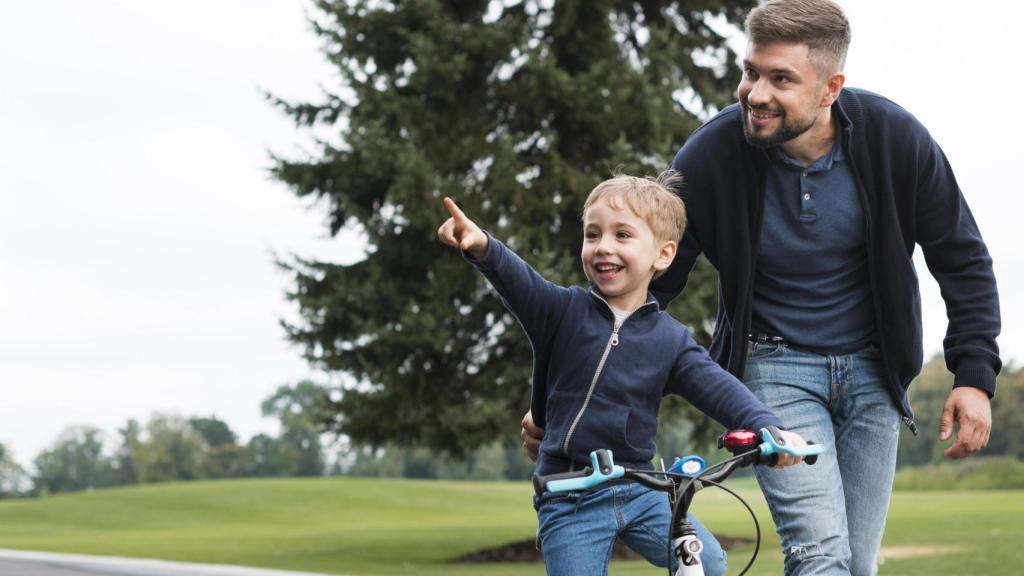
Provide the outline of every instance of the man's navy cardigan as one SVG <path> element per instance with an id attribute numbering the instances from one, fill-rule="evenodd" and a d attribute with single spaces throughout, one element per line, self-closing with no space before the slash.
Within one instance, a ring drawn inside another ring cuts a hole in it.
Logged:
<path id="1" fill-rule="evenodd" d="M 840 123 L 844 149 L 851 161 L 865 214 L 869 275 L 879 342 L 890 389 L 909 426 L 916 432 L 906 390 L 923 365 L 920 292 L 912 257 L 916 245 L 922 246 L 927 266 L 939 284 L 950 322 L 944 344 L 947 367 L 955 374 L 954 386 L 976 386 L 992 396 L 1001 364 L 995 339 L 1001 329 L 998 295 L 989 254 L 945 156 L 926 130 L 910 113 L 884 97 L 863 90 L 844 88 L 831 110 Z M 741 109 L 734 103 L 693 133 L 671 164 L 684 177 L 680 193 L 687 206 L 688 228 L 672 267 L 650 287 L 663 306 L 680 293 L 699 254 L 703 252 L 719 273 L 719 302 L 716 329 L 709 353 L 723 366 L 742 379 L 750 329 L 753 282 L 763 217 L 765 180 L 769 159 L 766 150 L 749 145 L 743 135 Z"/>

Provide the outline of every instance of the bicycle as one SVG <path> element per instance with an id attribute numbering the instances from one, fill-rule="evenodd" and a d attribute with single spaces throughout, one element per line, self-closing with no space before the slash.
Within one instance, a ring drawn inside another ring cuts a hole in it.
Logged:
<path id="1" fill-rule="evenodd" d="M 735 492 L 721 485 L 735 470 L 752 465 L 774 465 L 780 453 L 801 457 L 811 466 L 826 447 L 810 442 L 804 447 L 787 447 L 777 428 L 773 427 L 760 429 L 760 443 L 758 434 L 750 430 L 735 430 L 726 432 L 719 438 L 718 446 L 728 450 L 734 455 L 709 467 L 700 456 L 691 455 L 677 460 L 668 471 L 627 469 L 615 464 L 611 450 L 601 449 L 591 452 L 591 465 L 579 471 L 533 477 L 536 493 L 588 490 L 610 480 L 629 479 L 645 486 L 668 494 L 672 512 L 667 551 L 670 567 L 673 552 L 678 563 L 674 576 L 705 576 L 700 557 L 703 546 L 686 515 L 696 493 L 707 486 L 715 486 L 734 496 L 746 507 L 754 521 L 756 536 L 755 546 L 752 556 L 740 574 L 745 574 L 754 563 L 760 547 L 760 527 L 755 514 L 748 504 Z"/>

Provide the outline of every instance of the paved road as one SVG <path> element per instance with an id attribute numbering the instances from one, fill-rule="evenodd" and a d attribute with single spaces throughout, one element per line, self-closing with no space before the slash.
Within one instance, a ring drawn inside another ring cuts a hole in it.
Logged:
<path id="1" fill-rule="evenodd" d="M 0 559 L 0 575 L 5 576 L 96 576 L 96 572 L 86 572 L 74 569 L 67 569 L 59 566 L 47 565 L 42 563 L 14 560 Z"/>
<path id="2" fill-rule="evenodd" d="M 171 562 L 157 560 L 139 559 L 23 551 L 0 549 L 0 576 L 326 576 L 321 574 L 208 564 Z"/>

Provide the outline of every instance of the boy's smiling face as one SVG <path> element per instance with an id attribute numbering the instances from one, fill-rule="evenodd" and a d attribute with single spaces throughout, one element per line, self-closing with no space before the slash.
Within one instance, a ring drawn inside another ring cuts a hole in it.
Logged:
<path id="1" fill-rule="evenodd" d="M 589 207 L 583 215 L 584 237 L 581 256 L 585 273 L 611 305 L 622 310 L 632 311 L 646 302 L 648 286 L 655 273 L 668 267 L 675 255 L 676 243 L 669 241 L 659 241 L 646 221 L 635 214 L 627 207 L 616 208 L 603 199 Z"/>

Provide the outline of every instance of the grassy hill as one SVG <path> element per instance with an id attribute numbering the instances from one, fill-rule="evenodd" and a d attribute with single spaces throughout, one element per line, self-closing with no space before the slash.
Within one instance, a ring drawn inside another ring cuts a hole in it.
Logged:
<path id="1" fill-rule="evenodd" d="M 352 575 L 542 575 L 542 564 L 451 564 L 450 560 L 475 550 L 532 538 L 537 523 L 530 503 L 531 489 L 527 483 L 490 483 L 335 478 L 198 482 L 139 486 L 21 501 L 0 501 L 0 547 L 234 564 Z M 1024 574 L 1024 521 L 1024 491 L 914 493 L 896 495 L 886 537 L 889 552 L 880 574 Z M 700 495 L 697 511 L 711 528 L 732 536 L 752 536 L 751 522 L 745 511 L 722 492 L 709 491 Z M 730 483 L 753 501 L 767 539 L 753 574 L 781 574 L 781 557 L 766 509 L 750 479 Z M 612 575 L 665 574 L 640 562 L 614 563 Z M 730 574 L 736 573 L 749 556 L 749 548 L 732 553 Z"/>
<path id="2" fill-rule="evenodd" d="M 403 557 L 416 566 L 436 564 L 479 548 L 530 537 L 535 523 L 527 484 L 465 483 L 398 480 L 334 479 L 287 479 L 202 482 L 149 485 L 0 503 L 0 547 L 236 564 L 337 573 L 389 574 L 404 563 Z"/>

